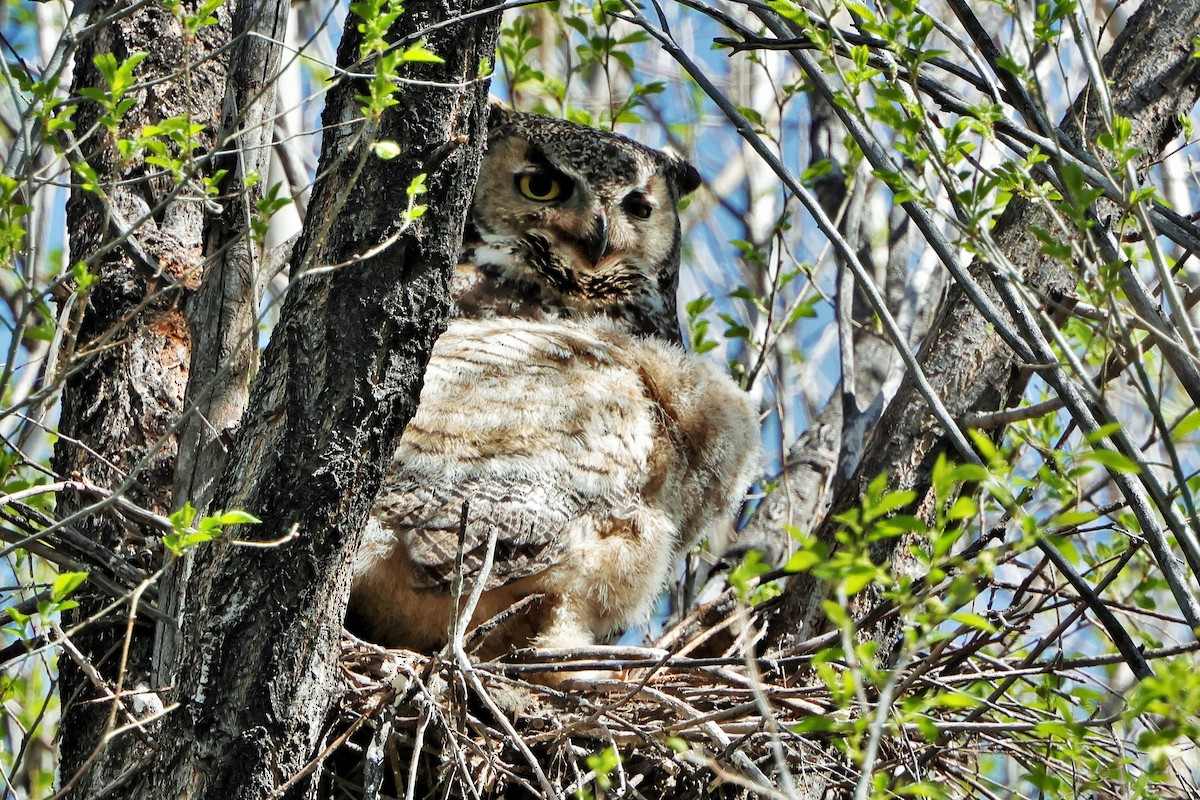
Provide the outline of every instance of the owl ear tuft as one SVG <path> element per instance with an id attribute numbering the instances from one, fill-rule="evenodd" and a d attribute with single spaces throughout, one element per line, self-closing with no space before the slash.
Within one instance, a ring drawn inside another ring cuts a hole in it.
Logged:
<path id="1" fill-rule="evenodd" d="M 702 179 L 696 167 L 690 162 L 685 159 L 680 158 L 678 163 L 679 165 L 679 175 L 678 180 L 679 194 L 681 197 L 691 193 L 701 186 Z"/>
<path id="2" fill-rule="evenodd" d="M 689 161 L 670 148 L 663 150 L 668 159 L 668 173 L 672 178 L 677 197 L 681 198 L 691 193 L 701 186 L 702 179 L 696 167 Z"/>
<path id="3" fill-rule="evenodd" d="M 678 199 L 691 193 L 701 186 L 702 178 L 694 165 L 668 145 L 660 151 L 666 159 L 666 172 L 671 177 Z"/>
<path id="4" fill-rule="evenodd" d="M 517 113 L 501 101 L 494 98 L 489 98 L 488 111 L 488 131 L 491 132 L 503 127 L 514 119 Z"/>

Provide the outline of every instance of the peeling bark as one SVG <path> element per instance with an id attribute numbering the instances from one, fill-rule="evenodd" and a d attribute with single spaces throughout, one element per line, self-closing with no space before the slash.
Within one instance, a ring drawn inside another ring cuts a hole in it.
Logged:
<path id="1" fill-rule="evenodd" d="M 158 171 L 137 157 L 122 162 L 114 146 L 117 138 L 133 138 L 142 126 L 182 114 L 207 127 L 198 144 L 210 148 L 224 79 L 224 63 L 207 58 L 229 35 L 229 13 L 218 10 L 219 24 L 203 28 L 195 37 L 186 37 L 181 21 L 161 5 L 150 5 L 135 15 L 109 21 L 76 52 L 75 88 L 103 86 L 92 56 L 110 52 L 120 63 L 136 52 L 149 53 L 137 68 L 136 78 L 149 84 L 136 93 L 137 102 L 124 116 L 114 134 L 101 127 L 78 143 L 77 157 L 86 158 L 98 175 L 105 198 L 76 189 L 67 209 L 71 252 L 98 276 L 77 326 L 70 333 L 73 340 L 53 466 L 62 475 L 78 473 L 91 482 L 121 492 L 143 506 L 163 513 L 171 507 L 171 480 L 176 450 L 173 430 L 182 409 L 192 341 L 178 301 L 201 261 L 202 207 L 167 179 L 144 177 Z M 105 702 L 88 702 L 104 695 L 66 658 L 60 660 L 63 704 L 60 761 L 64 784 L 70 783 L 108 727 L 111 705 Z M 137 630 L 131 641 L 124 675 L 118 672 L 125 626 L 93 625 L 74 636 L 74 643 L 111 686 L 130 686 L 147 679 L 150 641 Z M 93 514 L 78 521 L 78 529 L 124 557 L 146 561 L 146 544 L 111 517 Z M 75 797 L 91 796 L 122 773 L 122 758 L 103 758 L 74 785 Z M 106 597 L 84 588 L 77 619 L 83 619 L 107 605 Z M 93 131 L 100 109 L 84 102 L 75 117 L 77 132 Z M 91 25 L 124 8 L 124 3 L 104 4 L 92 11 Z M 85 503 L 77 496 L 65 495 L 59 507 L 60 515 L 79 511 Z M 128 244 L 103 252 L 118 232 L 129 236 Z M 192 89 L 173 79 L 183 68 L 192 72 Z M 184 2 L 185 13 L 199 4 Z"/>

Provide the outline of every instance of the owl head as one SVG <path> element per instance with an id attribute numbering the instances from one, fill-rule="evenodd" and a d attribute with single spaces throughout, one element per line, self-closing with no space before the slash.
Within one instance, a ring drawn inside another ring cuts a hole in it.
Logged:
<path id="1" fill-rule="evenodd" d="M 675 154 L 651 149 L 619 135 L 561 120 L 517 112 L 497 104 L 490 109 L 488 143 L 470 216 L 456 293 L 460 312 L 465 315 L 555 316 L 576 319 L 602 314 L 627 325 L 632 332 L 679 340 L 676 304 L 680 250 L 679 199 L 699 187 L 699 174 L 691 164 Z"/>

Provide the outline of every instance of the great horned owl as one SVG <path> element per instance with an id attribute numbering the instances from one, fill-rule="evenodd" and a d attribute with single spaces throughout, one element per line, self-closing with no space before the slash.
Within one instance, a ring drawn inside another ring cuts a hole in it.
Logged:
<path id="1" fill-rule="evenodd" d="M 493 657 L 515 646 L 565 647 L 592 644 L 648 617 L 678 555 L 734 515 L 759 463 L 757 413 L 747 397 L 716 367 L 681 348 L 675 301 L 680 251 L 677 202 L 700 183 L 695 169 L 684 160 L 608 132 L 495 106 L 490 113 L 489 138 L 454 285 L 457 307 L 428 364 L 418 410 L 399 441 L 356 561 L 351 610 L 380 643 L 427 651 L 446 643 L 460 534 L 463 538 L 465 586 L 477 581 L 491 528 L 499 533 L 492 567 L 472 624 L 488 620 L 530 594 L 544 595 L 538 604 L 491 633 L 480 652 Z"/>

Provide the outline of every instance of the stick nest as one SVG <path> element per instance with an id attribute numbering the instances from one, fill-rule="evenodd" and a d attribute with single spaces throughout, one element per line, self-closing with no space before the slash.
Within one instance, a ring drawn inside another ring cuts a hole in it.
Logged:
<path id="1" fill-rule="evenodd" d="M 860 774 L 855 759 L 847 756 L 833 722 L 850 722 L 851 714 L 838 708 L 823 682 L 812 679 L 807 657 L 795 655 L 777 660 L 747 657 L 760 633 L 753 611 L 726 598 L 698 609 L 649 648 L 598 646 L 584 650 L 515 652 L 502 662 L 475 663 L 466 671 L 451 657 L 385 649 L 349 636 L 343 640 L 342 665 L 349 686 L 342 703 L 341 765 L 335 769 L 335 796 L 371 798 L 446 798 L 643 796 L 647 798 L 784 798 L 788 796 L 850 796 Z M 966 768 L 958 751 L 891 736 L 878 742 L 874 771 L 909 777 Z M 576 676 L 555 689 L 538 684 L 547 674 L 573 672 Z"/>
<path id="2" fill-rule="evenodd" d="M 347 636 L 341 659 L 348 687 L 343 697 L 340 747 L 331 796 L 418 798 L 574 797 L 719 798 L 852 797 L 867 764 L 878 796 L 997 797 L 1014 766 L 1036 765 L 1050 774 L 1071 775 L 1078 767 L 1046 747 L 1047 739 L 1032 732 L 1045 718 L 1001 696 L 989 704 L 924 704 L 919 714 L 901 715 L 937 687 L 995 685 L 997 674 L 966 683 L 963 678 L 980 638 L 912 660 L 881 691 L 846 690 L 840 702 L 812 667 L 812 654 L 837 642 L 831 633 L 776 658 L 748 657 L 761 634 L 760 613 L 727 597 L 699 608 L 650 647 L 597 647 L 571 651 L 517 652 L 498 662 L 473 663 L 465 670 L 455 658 L 386 649 Z M 1110 730 L 1098 725 L 1088 739 L 1099 749 L 1120 752 Z M 554 689 L 534 683 L 562 670 L 588 674 Z M 1091 776 L 1095 787 L 1117 789 L 1121 779 Z M 848 675 L 851 665 L 834 663 L 835 674 Z M 919 786 L 937 786 L 941 794 L 912 791 Z M 1162 797 L 1188 796 L 1162 786 Z"/>

